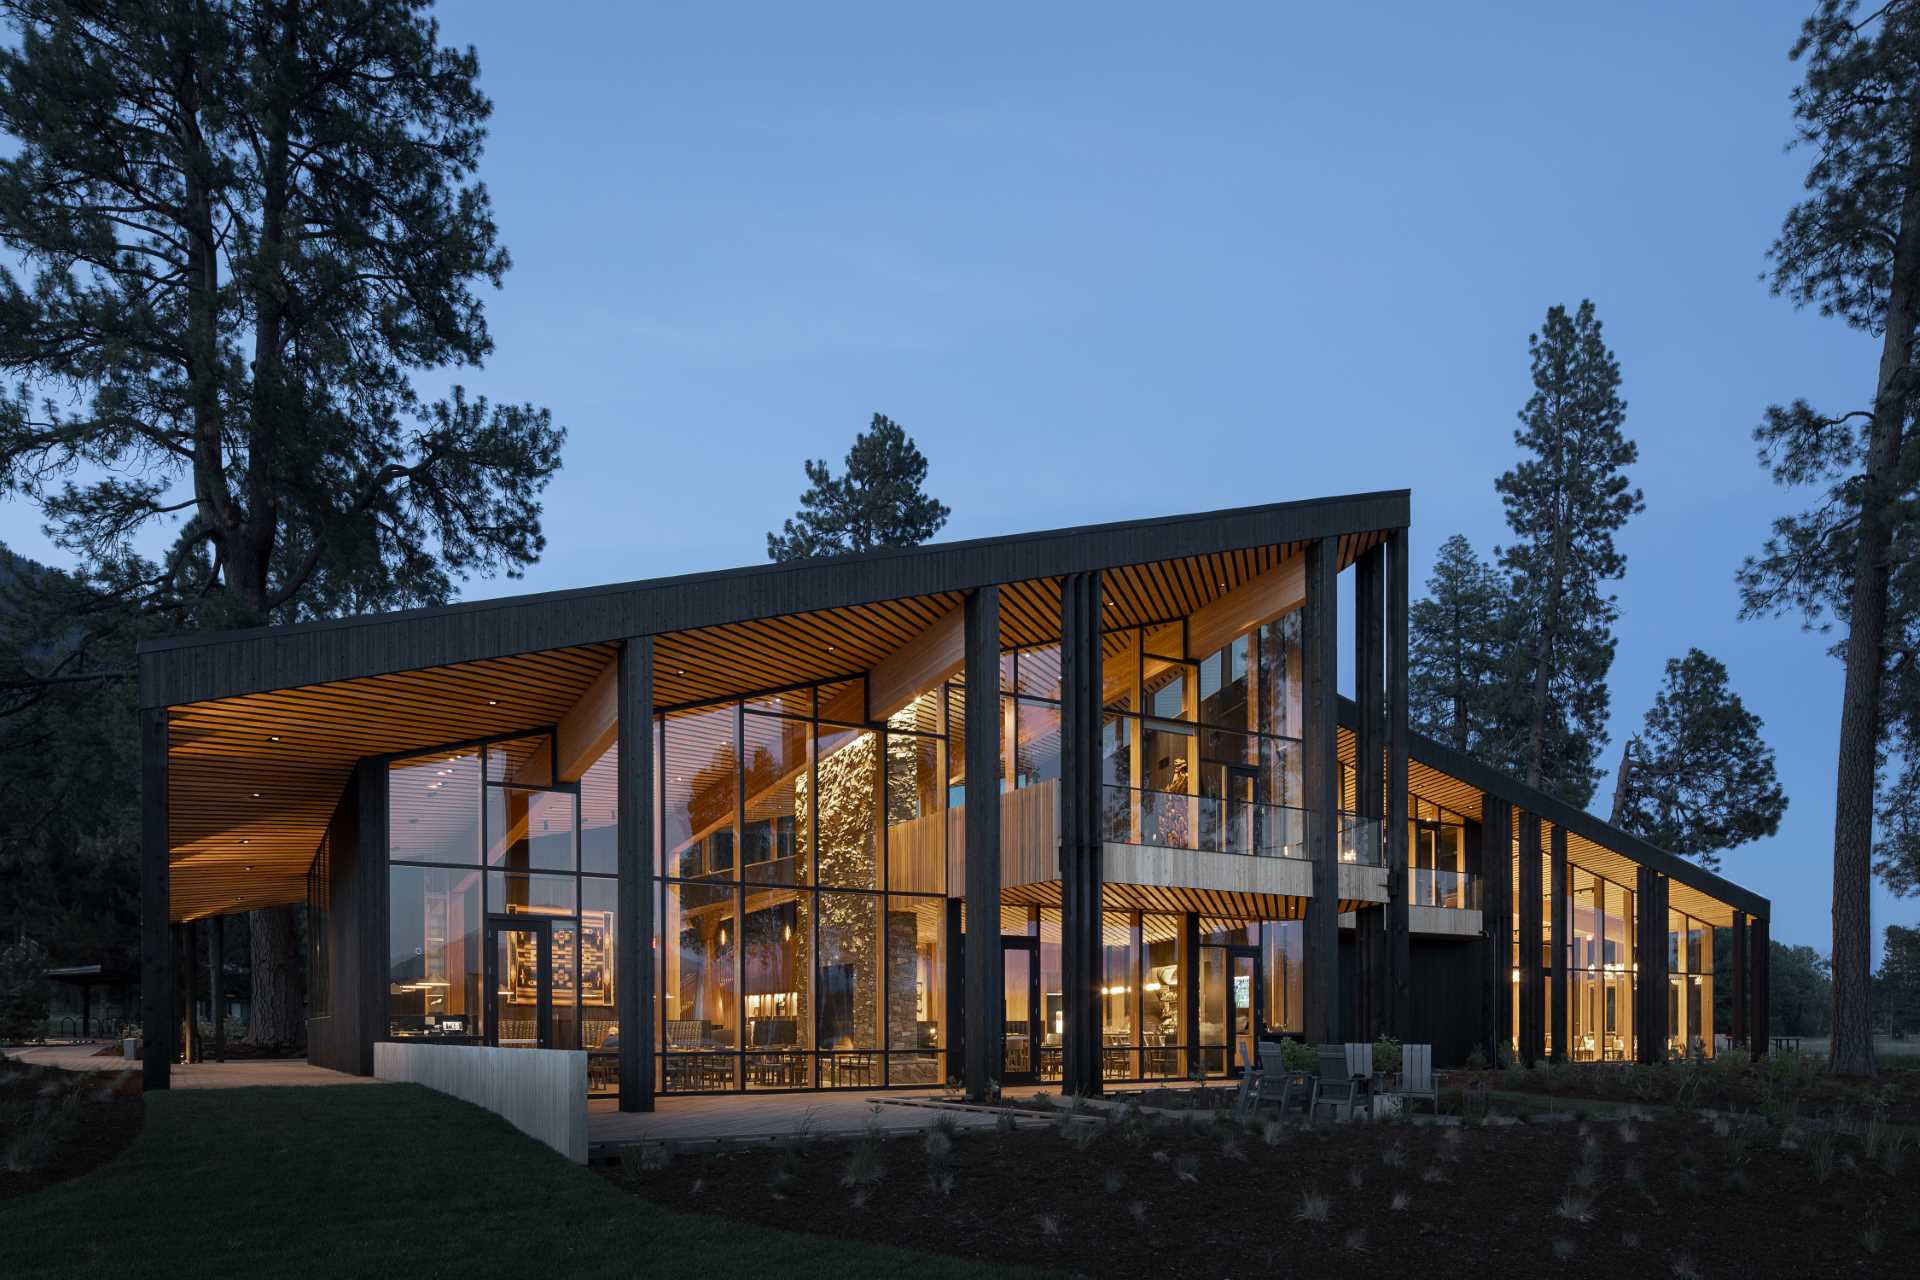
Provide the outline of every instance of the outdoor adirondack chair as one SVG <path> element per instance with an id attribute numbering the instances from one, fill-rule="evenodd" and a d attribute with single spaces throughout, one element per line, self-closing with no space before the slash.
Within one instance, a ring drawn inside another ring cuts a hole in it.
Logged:
<path id="1" fill-rule="evenodd" d="M 1322 1045 L 1315 1048 L 1317 1067 L 1309 1113 L 1316 1117 L 1321 1106 L 1335 1107 L 1345 1118 L 1350 1119 L 1357 1101 L 1357 1083 L 1349 1069 L 1346 1049 L 1339 1045 Z"/>
<path id="2" fill-rule="evenodd" d="M 1313 1077 L 1306 1073 L 1290 1070 L 1286 1065 L 1280 1045 L 1264 1041 L 1257 1047 L 1260 1065 L 1253 1105 L 1257 1108 L 1269 1105 L 1277 1106 L 1283 1115 L 1290 1109 L 1310 1110 L 1314 1084 Z"/>
<path id="3" fill-rule="evenodd" d="M 1406 1099 L 1425 1099 L 1431 1102 L 1435 1115 L 1439 1113 L 1439 1093 L 1431 1067 L 1432 1046 L 1425 1044 L 1408 1044 L 1402 1046 L 1402 1070 L 1400 1075 L 1398 1092 Z"/>

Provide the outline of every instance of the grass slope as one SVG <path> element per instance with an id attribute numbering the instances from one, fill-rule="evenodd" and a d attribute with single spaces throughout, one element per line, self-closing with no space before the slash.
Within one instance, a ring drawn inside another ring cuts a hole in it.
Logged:
<path id="1" fill-rule="evenodd" d="M 356 1087 L 274 1088 L 165 1092 L 148 1095 L 146 1127 L 124 1157 L 92 1174 L 0 1205 L 0 1275 L 13 1280 L 43 1276 L 492 1276 L 522 1267 L 537 1276 L 746 1275 L 931 1278 L 1003 1274 L 961 1262 L 864 1244 L 795 1235 L 714 1217 L 670 1213 L 620 1191 L 478 1109 L 409 1084 Z"/>

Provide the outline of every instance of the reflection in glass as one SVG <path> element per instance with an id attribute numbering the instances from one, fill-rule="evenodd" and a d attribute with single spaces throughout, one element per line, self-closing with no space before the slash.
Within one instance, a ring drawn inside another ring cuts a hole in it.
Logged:
<path id="1" fill-rule="evenodd" d="M 618 1018 L 616 1000 L 618 880 L 584 877 L 580 885 L 578 984 L 581 1026 L 580 1047 L 592 1051 L 617 1051 Z"/>
<path id="2" fill-rule="evenodd" d="M 748 1088 L 794 1088 L 812 1085 L 812 1059 L 801 1056 L 813 1046 L 813 1022 L 809 1012 L 812 944 L 811 894 L 789 888 L 747 889 L 743 962 L 743 998 L 746 1033 L 746 1084 Z"/>
<path id="3" fill-rule="evenodd" d="M 574 817 L 575 797 L 567 792 L 528 790 L 513 787 L 489 786 L 487 800 L 488 865 L 515 870 L 570 871 L 575 869 Z"/>
<path id="4" fill-rule="evenodd" d="M 665 807 L 663 830 L 667 875 L 688 878 L 730 878 L 734 875 L 736 780 L 735 710 L 729 706 L 666 716 L 662 721 Z"/>
<path id="5" fill-rule="evenodd" d="M 745 781 L 745 823 L 742 846 L 742 876 L 749 881 L 770 884 L 805 883 L 809 876 L 806 827 L 797 817 L 796 789 L 808 780 L 810 727 L 806 722 L 748 715 L 744 719 Z"/>
<path id="6" fill-rule="evenodd" d="M 389 870 L 389 1035 L 472 1039 L 481 1035 L 483 957 L 481 883 L 477 870 L 398 866 Z"/>
<path id="7" fill-rule="evenodd" d="M 615 742 L 593 763 L 580 778 L 580 825 L 579 844 L 580 870 L 593 873 L 618 874 L 618 746 Z"/>
<path id="8" fill-rule="evenodd" d="M 543 788 L 552 784 L 552 738 L 543 734 L 487 744 L 486 753 L 488 782 Z"/>
<path id="9" fill-rule="evenodd" d="M 1141 918 L 1144 965 L 1142 976 L 1142 1073 L 1149 1078 L 1184 1076 L 1185 1066 L 1180 1054 L 1183 1044 L 1181 1013 L 1180 917 L 1145 913 Z"/>
<path id="10" fill-rule="evenodd" d="M 1017 704 L 1015 719 L 1015 788 L 1028 787 L 1059 779 L 1060 774 L 1060 709 L 1058 704 L 1020 699 Z"/>
<path id="11" fill-rule="evenodd" d="M 739 935 L 734 915 L 734 893 L 730 888 L 712 885 L 668 883 L 665 887 L 665 915 L 663 925 L 665 973 L 660 996 L 664 1026 L 663 1048 L 669 1053 L 724 1053 L 735 1048 L 734 1028 L 739 1012 L 734 998 Z M 689 1079 L 680 1082 L 682 1088 L 707 1087 Z"/>
<path id="12" fill-rule="evenodd" d="M 946 1046 L 946 976 L 942 938 L 945 909 L 943 899 L 888 898 L 886 953 L 887 1047 L 893 1052 L 889 1066 L 889 1084 L 939 1084 L 942 1078 L 937 1051 Z"/>
<path id="13" fill-rule="evenodd" d="M 492 871 L 487 874 L 489 912 L 495 914 L 575 915 L 577 910 L 577 879 L 570 875 L 532 874 Z"/>
<path id="14" fill-rule="evenodd" d="M 819 949 L 817 1017 L 817 1044 L 825 1051 L 878 1049 L 880 1045 L 880 999 L 879 930 L 880 899 L 872 895 L 822 892 L 819 897 Z"/>
<path id="15" fill-rule="evenodd" d="M 1109 1079 L 1127 1079 L 1138 1075 L 1135 1034 L 1140 946 L 1140 928 L 1136 912 L 1103 911 L 1103 981 L 1100 994 L 1103 1020 L 1103 1076 Z"/>
<path id="16" fill-rule="evenodd" d="M 480 754 L 477 747 L 396 761 L 388 771 L 388 828 L 390 861 L 477 864 L 480 859 Z"/>

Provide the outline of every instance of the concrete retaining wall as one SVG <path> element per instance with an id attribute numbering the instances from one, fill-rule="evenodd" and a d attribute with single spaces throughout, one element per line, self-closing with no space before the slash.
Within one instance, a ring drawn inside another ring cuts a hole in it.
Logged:
<path id="1" fill-rule="evenodd" d="M 380 1080 L 415 1083 L 480 1106 L 505 1118 L 517 1128 L 576 1162 L 587 1162 L 587 1054 L 582 1051 L 571 1051 L 379 1042 L 374 1045 L 374 1076 Z"/>

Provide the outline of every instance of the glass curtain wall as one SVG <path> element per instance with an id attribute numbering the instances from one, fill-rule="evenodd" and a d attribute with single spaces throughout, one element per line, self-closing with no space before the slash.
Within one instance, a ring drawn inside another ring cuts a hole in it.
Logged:
<path id="1" fill-rule="evenodd" d="M 1105 839 L 1117 842 L 1261 856 L 1304 856 L 1305 826 L 1301 802 L 1300 617 L 1297 610 L 1240 636 L 1211 654 L 1188 658 L 1184 622 L 1110 631 L 1104 634 L 1102 780 Z M 1341 815 L 1341 859 L 1348 861 L 1378 861 L 1378 823 Z"/>
<path id="2" fill-rule="evenodd" d="M 1409 851 L 1409 899 L 1410 905 L 1479 910 L 1480 906 L 1479 880 L 1466 870 L 1465 821 L 1462 816 L 1410 792 Z"/>
<path id="3" fill-rule="evenodd" d="M 658 720 L 661 755 L 661 1087 L 666 1093 L 939 1084 L 947 1041 L 945 961 L 949 768 L 947 690 L 928 691 L 878 726 L 866 725 L 864 683 L 852 679 L 667 713 Z"/>
<path id="4" fill-rule="evenodd" d="M 1569 897 L 1562 913 L 1567 941 L 1560 965 L 1554 963 L 1552 929 L 1554 919 L 1549 858 L 1543 855 L 1542 882 L 1543 951 L 1542 1018 L 1548 1053 L 1552 1052 L 1551 992 L 1554 981 L 1568 982 L 1568 1056 L 1574 1061 L 1632 1061 L 1635 1053 L 1634 972 L 1635 891 L 1569 863 L 1568 872 Z M 1512 953 L 1513 1040 L 1509 1043 L 1517 1052 L 1519 1019 L 1518 905 L 1510 918 Z M 1518 885 L 1518 845 L 1516 840 L 1512 872 Z"/>
<path id="5" fill-rule="evenodd" d="M 389 1037 L 473 1043 L 539 1043 L 540 937 L 548 939 L 546 1044 L 558 1048 L 589 1050 L 591 1087 L 602 1093 L 616 1087 L 615 950 L 617 882 L 612 850 L 613 748 L 576 783 L 555 781 L 552 734 L 542 733 L 436 750 L 391 761 L 388 774 L 389 942 Z M 540 930 L 510 928 L 513 917 L 540 917 Z M 496 985 L 489 1003 L 485 989 L 490 948 Z"/>
<path id="6" fill-rule="evenodd" d="M 1712 1056 L 1715 1050 L 1713 1020 L 1713 929 L 1703 921 L 1674 910 L 1668 910 L 1668 1004 L 1666 1048 L 1669 1056 L 1704 1058 Z"/>

